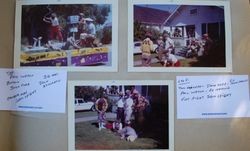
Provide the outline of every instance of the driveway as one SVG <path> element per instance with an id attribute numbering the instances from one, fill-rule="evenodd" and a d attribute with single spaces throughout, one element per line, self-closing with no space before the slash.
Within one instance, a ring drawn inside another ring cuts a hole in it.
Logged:
<path id="1" fill-rule="evenodd" d="M 75 123 L 77 123 L 89 121 L 93 121 L 97 120 L 98 116 L 97 118 L 97 112 L 95 116 L 91 115 L 93 116 L 79 117 L 75 118 Z M 106 118 L 109 119 L 115 119 L 116 117 L 116 113 L 106 113 Z"/>

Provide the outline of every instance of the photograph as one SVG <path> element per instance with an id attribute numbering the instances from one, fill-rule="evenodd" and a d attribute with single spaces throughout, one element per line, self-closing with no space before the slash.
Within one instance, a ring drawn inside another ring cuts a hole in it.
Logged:
<path id="1" fill-rule="evenodd" d="M 68 101 L 69 107 L 68 111 L 69 117 L 68 123 L 69 133 L 69 151 L 76 150 L 113 150 L 142 149 L 146 150 L 159 149 L 163 149 L 167 151 L 173 151 L 174 145 L 174 114 L 173 83 L 170 81 L 134 81 L 69 81 L 68 86 Z"/>
<path id="2" fill-rule="evenodd" d="M 197 1 L 185 3 L 185 1 L 179 2 L 165 2 L 157 3 L 158 1 L 148 3 L 148 2 L 141 0 L 132 0 L 129 4 L 129 22 L 128 29 L 130 34 L 128 39 L 129 43 L 128 56 L 129 60 L 128 61 L 130 71 L 154 71 L 164 72 L 171 71 L 175 72 L 188 71 L 206 71 L 231 71 L 231 39 L 229 2 L 201 2 Z"/>
<path id="3" fill-rule="evenodd" d="M 17 1 L 16 14 L 15 56 L 16 54 L 15 63 L 16 67 L 67 67 L 69 68 L 80 67 L 83 71 L 87 69 L 98 70 L 102 69 L 115 70 L 117 59 L 117 3 L 113 0 L 104 1 L 104 0 L 99 1 L 95 0 L 91 1 L 84 1 L 74 0 L 70 2 L 64 0 L 61 1 L 49 0 L 38 2 L 27 0 L 22 1 Z"/>

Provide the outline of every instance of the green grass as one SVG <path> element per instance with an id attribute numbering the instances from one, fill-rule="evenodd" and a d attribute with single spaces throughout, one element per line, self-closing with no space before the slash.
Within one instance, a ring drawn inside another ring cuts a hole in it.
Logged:
<path id="1" fill-rule="evenodd" d="M 103 130 L 99 131 L 96 125 L 96 121 L 91 121 L 87 122 L 75 123 L 75 141 L 76 149 L 80 150 L 91 149 L 153 149 L 157 148 L 158 142 L 155 140 L 151 138 L 139 138 L 137 139 L 133 142 L 129 142 L 125 140 L 121 140 L 119 136 L 117 134 L 106 129 L 101 129 Z"/>

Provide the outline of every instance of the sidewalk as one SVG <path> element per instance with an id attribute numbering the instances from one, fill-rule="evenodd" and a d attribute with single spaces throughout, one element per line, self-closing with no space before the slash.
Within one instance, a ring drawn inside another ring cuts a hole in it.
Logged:
<path id="1" fill-rule="evenodd" d="M 97 122 L 97 117 L 98 119 L 97 115 L 95 116 L 91 116 L 87 117 L 77 118 L 75 119 L 75 123 L 77 123 L 89 121 L 95 121 L 96 120 Z M 116 118 L 116 113 L 106 113 L 106 118 L 108 119 L 112 119 Z"/>

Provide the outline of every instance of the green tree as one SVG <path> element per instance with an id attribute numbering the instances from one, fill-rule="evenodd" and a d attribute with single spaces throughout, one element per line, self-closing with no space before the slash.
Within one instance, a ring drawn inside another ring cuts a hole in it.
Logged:
<path id="1" fill-rule="evenodd" d="M 103 38 L 102 36 L 101 42 L 104 44 L 110 44 L 112 40 L 112 28 L 110 27 L 104 27 L 102 31 L 103 33 Z"/>
<path id="2" fill-rule="evenodd" d="M 85 100 L 91 100 L 92 97 L 98 98 L 103 97 L 105 89 L 103 87 L 91 86 L 76 86 L 75 89 L 75 98 L 83 98 Z"/>
<path id="3" fill-rule="evenodd" d="M 134 41 L 138 41 L 143 40 L 145 36 L 144 36 L 146 32 L 146 27 L 139 22 L 137 21 L 135 21 L 134 24 Z"/>
<path id="4" fill-rule="evenodd" d="M 147 32 L 150 32 L 152 36 L 151 38 L 153 41 L 157 40 L 160 35 L 161 34 L 159 30 L 154 28 L 150 27 L 147 28 L 146 26 L 141 23 L 137 21 L 135 21 L 134 24 L 134 41 L 140 41 L 146 38 L 145 37 L 145 36 Z"/>
<path id="5" fill-rule="evenodd" d="M 108 14 L 109 16 L 110 9 L 110 5 L 101 5 L 90 4 L 86 5 L 82 5 L 81 10 L 81 12 L 85 15 L 83 16 L 91 18 L 95 20 L 95 23 L 100 25 L 104 24 L 107 19 Z"/>

